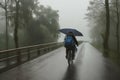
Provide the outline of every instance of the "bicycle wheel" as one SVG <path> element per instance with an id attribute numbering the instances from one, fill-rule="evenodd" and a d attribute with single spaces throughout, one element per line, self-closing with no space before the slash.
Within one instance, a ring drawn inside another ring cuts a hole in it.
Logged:
<path id="1" fill-rule="evenodd" d="M 68 50 L 68 65 L 71 66 L 69 65 L 73 64 L 72 52 L 72 50 Z"/>

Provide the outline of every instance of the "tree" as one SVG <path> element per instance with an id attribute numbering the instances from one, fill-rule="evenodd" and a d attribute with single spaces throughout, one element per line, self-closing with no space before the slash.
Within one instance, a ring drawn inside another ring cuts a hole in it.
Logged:
<path id="1" fill-rule="evenodd" d="M 41 5 L 39 6 L 38 7 L 34 12 L 34 16 L 35 16 L 33 20 L 30 22 L 30 26 L 26 27 L 28 28 L 26 29 L 29 41 L 28 41 L 30 45 L 33 44 L 37 44 L 49 42 L 57 41 L 58 37 L 58 31 L 56 31 L 60 28 L 59 27 L 58 19 L 59 17 L 57 12 L 59 11 L 53 10 L 49 7 L 45 7 Z"/>
<path id="2" fill-rule="evenodd" d="M 93 44 L 101 48 L 104 48 L 102 47 L 103 45 L 103 40 L 105 36 L 105 25 L 106 19 L 105 18 L 106 14 L 105 16 L 105 10 L 104 3 L 102 1 L 98 0 L 92 0 L 94 1 L 90 1 L 90 6 L 88 8 L 88 13 L 86 15 L 87 20 L 88 18 L 89 23 L 89 27 L 91 27 L 92 28 L 90 32 L 91 32 L 91 37 L 93 40 Z"/>
<path id="3" fill-rule="evenodd" d="M 29 22 L 32 18 L 32 10 L 35 8 L 33 8 L 35 4 L 34 5 L 34 0 L 12 0 L 12 3 L 10 8 L 12 13 L 11 21 L 11 25 L 14 26 L 14 39 L 16 48 L 20 47 L 19 46 L 19 35 L 18 37 L 19 33 L 18 29 L 20 29 L 22 27 L 30 26 L 29 25 L 28 26 Z"/>
<path id="4" fill-rule="evenodd" d="M 14 34 L 15 46 L 17 49 L 19 47 L 18 38 L 18 33 L 19 21 L 19 13 L 20 5 L 20 1 L 19 0 L 15 0 L 16 6 L 15 13 L 16 11 L 15 18 L 15 23 Z"/>
<path id="5" fill-rule="evenodd" d="M 105 54 L 105 56 L 109 57 L 113 59 L 113 54 L 115 59 L 116 56 L 116 59 L 114 61 L 117 59 L 119 62 L 120 56 L 120 37 L 119 39 L 120 35 L 120 22 L 119 18 L 120 14 L 119 12 L 120 8 L 119 4 L 120 6 L 119 0 L 112 0 L 108 1 L 110 0 L 105 1 L 105 6 L 104 3 L 100 3 L 100 0 L 94 0 L 90 2 L 90 6 L 88 7 L 87 20 L 88 18 L 90 25 L 91 23 L 90 27 L 93 26 L 92 29 L 92 37 L 95 38 L 96 36 L 100 36 L 100 34 L 103 38 L 103 50 Z M 101 45 L 98 43 L 100 43 L 100 39 L 96 39 L 98 40 L 97 43 L 97 44 Z"/>
<path id="6" fill-rule="evenodd" d="M 120 29 L 119 30 L 120 24 L 119 25 L 120 21 L 120 19 L 119 15 L 120 17 L 119 11 L 118 0 L 116 0 L 116 10 L 117 22 L 117 27 L 116 31 L 117 41 L 117 46 L 118 58 L 120 57 L 120 37 L 119 39 L 120 35 L 119 33 L 120 33 L 119 31 Z"/>
<path id="7" fill-rule="evenodd" d="M 109 56 L 108 51 L 109 53 L 109 43 L 108 45 L 109 41 L 109 35 L 110 31 L 109 33 L 110 27 L 110 17 L 109 6 L 109 2 L 108 4 L 109 0 L 105 0 L 105 7 L 104 4 L 102 1 L 98 0 L 92 0 L 94 1 L 90 1 L 91 6 L 89 8 L 88 6 L 89 13 L 86 15 L 89 17 L 86 17 L 90 20 L 91 18 L 94 24 L 94 26 L 98 26 L 96 27 L 99 29 L 101 28 L 98 28 L 99 27 L 103 27 L 100 29 L 103 30 L 101 34 L 100 32 L 99 35 L 100 33 L 103 39 L 103 44 L 104 52 L 105 56 Z M 106 17 L 106 20 L 104 21 L 104 17 Z M 104 26 L 105 23 L 104 22 L 106 22 L 106 26 Z M 103 14 L 106 12 L 106 15 Z M 101 30 L 98 31 L 99 32 Z"/>
<path id="8" fill-rule="evenodd" d="M 44 22 L 42 24 L 46 26 L 50 32 L 51 34 L 51 38 L 52 36 L 55 41 L 56 41 L 58 37 L 58 31 L 57 30 L 59 29 L 59 25 L 58 20 L 59 16 L 57 12 L 59 11 L 55 10 L 52 10 L 51 7 L 48 7 L 46 8 L 42 6 L 40 6 L 41 10 L 41 15 L 43 15 L 39 17 L 39 20 Z M 40 19 L 40 17 L 41 17 L 41 18 Z"/>
<path id="9" fill-rule="evenodd" d="M 58 18 L 59 16 L 56 10 L 53 10 L 49 7 L 44 7 L 44 6 L 39 4 L 38 1 L 39 0 L 19 0 L 18 9 L 16 7 L 18 6 L 14 0 L 13 1 L 13 2 L 10 8 L 12 13 L 11 25 L 14 26 L 14 36 L 15 44 L 18 44 L 18 42 L 26 45 L 30 45 L 37 44 L 45 42 L 49 42 L 56 41 L 58 38 L 58 34 L 57 30 L 59 29 Z M 21 41 L 21 38 L 25 37 L 24 38 L 25 41 L 26 40 L 28 41 L 20 42 L 23 41 L 23 39 Z M 22 35 L 24 32 L 25 34 L 23 37 Z M 19 43 L 19 46 L 23 46 L 25 45 L 20 45 Z M 19 41 L 18 41 L 18 37 L 19 37 Z M 16 6 L 14 6 L 15 4 L 16 4 Z M 16 16 L 17 15 L 19 16 Z M 19 24 L 16 24 L 17 23 Z"/>
<path id="10" fill-rule="evenodd" d="M 8 49 L 8 43 L 9 45 L 8 40 L 9 42 L 8 33 L 8 11 L 9 1 L 11 0 L 6 0 L 1 2 L 0 3 L 0 7 L 4 9 L 5 11 L 5 16 L 6 28 L 6 49 Z"/>
<path id="11" fill-rule="evenodd" d="M 116 43 L 117 47 L 117 50 L 116 48 L 117 52 L 118 60 L 119 62 L 120 54 L 120 37 L 119 39 L 120 35 L 120 33 L 119 35 L 120 31 L 119 33 L 120 27 L 119 29 L 120 25 L 120 15 L 119 10 L 120 8 L 119 3 L 120 5 L 119 0 L 114 0 L 116 1 L 112 0 L 113 10 L 112 10 L 115 14 L 116 15 L 115 18 L 114 23 L 115 21 L 116 27 L 116 33 L 117 45 Z M 112 19 L 114 19 L 113 17 Z"/>
<path id="12" fill-rule="evenodd" d="M 104 40 L 103 46 L 104 44 L 104 53 L 107 58 L 109 55 L 109 43 L 108 45 L 109 39 L 109 35 L 110 31 L 109 33 L 110 27 L 110 18 L 109 5 L 109 0 L 105 0 L 105 4 L 106 12 L 106 28 Z"/>
<path id="13" fill-rule="evenodd" d="M 18 48 L 19 47 L 19 43 L 18 39 L 19 41 L 18 36 L 18 32 L 19 22 L 20 14 L 19 16 L 20 8 L 20 1 L 22 0 L 11 0 L 10 7 L 9 5 L 10 13 L 11 13 L 9 19 L 10 17 L 9 22 L 10 20 L 10 26 L 14 27 L 14 29 L 13 33 L 14 37 L 15 47 Z"/>

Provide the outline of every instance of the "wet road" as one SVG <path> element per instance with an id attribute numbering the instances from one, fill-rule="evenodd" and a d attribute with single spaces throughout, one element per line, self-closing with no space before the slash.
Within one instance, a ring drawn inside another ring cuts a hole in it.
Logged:
<path id="1" fill-rule="evenodd" d="M 108 60 L 104 58 L 103 57 L 101 53 L 96 49 L 93 47 L 88 43 L 82 43 L 78 48 L 78 50 L 76 54 L 76 57 L 74 63 L 71 67 L 68 67 L 67 60 L 66 62 L 65 55 L 65 48 L 62 47 L 38 58 L 26 63 L 19 66 L 1 74 L 0 75 L 0 80 L 120 80 L 120 70 L 113 64 Z"/>

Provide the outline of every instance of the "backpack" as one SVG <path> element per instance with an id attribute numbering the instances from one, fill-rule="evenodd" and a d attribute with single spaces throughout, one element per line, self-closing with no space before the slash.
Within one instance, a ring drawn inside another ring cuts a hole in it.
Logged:
<path id="1" fill-rule="evenodd" d="M 75 46 L 74 45 L 74 40 L 72 36 L 67 36 L 64 41 L 64 46 L 68 48 L 69 47 Z"/>

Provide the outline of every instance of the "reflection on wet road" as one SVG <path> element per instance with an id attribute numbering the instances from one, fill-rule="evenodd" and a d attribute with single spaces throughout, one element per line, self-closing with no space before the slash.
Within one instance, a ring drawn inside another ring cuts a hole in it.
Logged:
<path id="1" fill-rule="evenodd" d="M 68 67 L 63 78 L 63 80 L 78 80 L 76 78 L 78 77 L 76 76 L 77 74 L 76 66 L 74 64 L 70 66 L 68 66 Z"/>
<path id="2" fill-rule="evenodd" d="M 78 50 L 76 54 L 76 58 L 74 62 L 74 64 L 69 67 L 65 58 L 65 48 L 62 47 L 38 58 L 26 63 L 19 66 L 1 74 L 0 75 L 0 80 L 120 80 L 120 70 L 113 64 L 108 60 L 104 58 L 103 57 L 101 53 L 96 49 L 88 43 L 82 43 L 78 48 Z"/>

